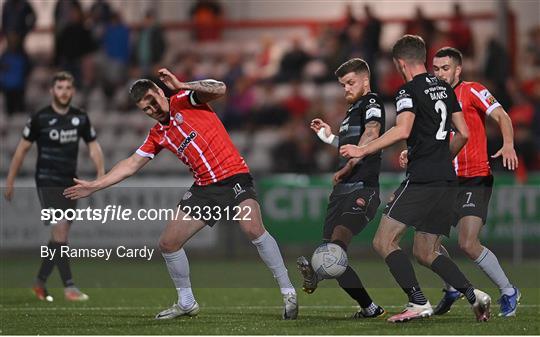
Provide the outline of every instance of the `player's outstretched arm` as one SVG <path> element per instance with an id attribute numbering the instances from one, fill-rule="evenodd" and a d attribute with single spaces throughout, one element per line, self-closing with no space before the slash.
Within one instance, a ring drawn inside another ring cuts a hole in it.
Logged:
<path id="1" fill-rule="evenodd" d="M 310 127 L 324 143 L 334 146 L 334 147 L 338 147 L 339 141 L 339 137 L 333 134 L 330 125 L 324 122 L 322 119 L 316 118 L 311 121 Z"/>
<path id="2" fill-rule="evenodd" d="M 363 158 L 371 154 L 379 151 L 390 146 L 399 141 L 407 139 L 409 136 L 413 126 L 415 118 L 415 114 L 408 111 L 404 111 L 397 116 L 396 125 L 383 134 L 382 136 L 362 146 L 349 145 L 345 145 L 340 148 L 340 154 L 347 158 Z"/>
<path id="3" fill-rule="evenodd" d="M 108 173 L 93 181 L 87 181 L 78 179 L 74 179 L 76 185 L 68 188 L 64 190 L 64 196 L 69 199 L 78 199 L 86 197 L 99 190 L 106 188 L 119 182 L 127 178 L 135 173 L 143 167 L 151 159 L 149 158 L 143 157 L 137 154 L 133 154 L 132 156 L 117 163 Z"/>
<path id="4" fill-rule="evenodd" d="M 469 130 L 465 121 L 464 116 L 462 111 L 452 113 L 452 123 L 455 129 L 455 133 L 452 138 L 450 142 L 450 146 L 451 158 L 455 158 L 459 152 L 464 146 L 467 142 L 469 137 Z"/>
<path id="5" fill-rule="evenodd" d="M 506 112 L 503 108 L 499 106 L 492 111 L 489 115 L 491 117 L 498 123 L 503 137 L 503 145 L 491 158 L 497 158 L 502 156 L 503 162 L 503 166 L 511 170 L 515 170 L 518 166 L 518 159 L 514 147 L 514 135 L 513 131 L 512 122 L 510 118 Z"/>
<path id="6" fill-rule="evenodd" d="M 92 141 L 87 144 L 89 148 L 89 153 L 90 157 L 94 163 L 96 170 L 97 174 L 97 178 L 99 178 L 105 174 L 103 153 L 100 144 L 96 141 Z"/>
<path id="7" fill-rule="evenodd" d="M 191 90 L 196 92 L 196 97 L 199 103 L 204 104 L 219 98 L 226 94 L 226 87 L 225 83 L 211 79 L 191 82 L 182 82 L 166 68 L 161 68 L 158 72 L 160 80 L 171 89 L 176 91 L 179 90 Z"/>
<path id="8" fill-rule="evenodd" d="M 14 182 L 20 168 L 22 164 L 27 153 L 32 146 L 32 142 L 28 141 L 24 139 L 21 139 L 18 145 L 14 154 L 9 168 L 8 175 L 6 181 L 6 190 L 4 194 L 6 200 L 10 201 L 12 199 L 14 188 Z"/>

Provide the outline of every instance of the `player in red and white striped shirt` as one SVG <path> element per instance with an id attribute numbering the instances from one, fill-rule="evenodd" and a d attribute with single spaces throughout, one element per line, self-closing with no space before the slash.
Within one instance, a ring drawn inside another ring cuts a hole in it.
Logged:
<path id="1" fill-rule="evenodd" d="M 495 255 L 479 242 L 479 234 L 487 218 L 488 206 L 493 184 L 493 178 L 488 160 L 485 120 L 486 116 L 493 118 L 499 125 L 503 138 L 503 146 L 491 158 L 497 158 L 502 157 L 504 167 L 510 170 L 517 168 L 518 160 L 514 147 L 512 123 L 504 109 L 482 84 L 475 82 L 467 82 L 460 80 L 462 68 L 462 55 L 456 48 L 446 47 L 439 50 L 435 55 L 433 62 L 433 69 L 436 76 L 450 84 L 453 88 L 460 104 L 469 130 L 469 140 L 454 161 L 454 166 L 459 179 L 460 188 L 456 212 L 458 216 L 457 228 L 459 233 L 459 245 L 468 257 L 474 261 L 501 290 L 501 310 L 499 315 L 507 317 L 515 315 L 520 295 L 519 290 L 511 284 L 500 265 Z M 445 295 L 435 310 L 435 314 L 443 314 L 449 311 L 451 306 L 459 297 L 459 292 L 447 285 L 444 291 Z M 442 246 L 441 253 L 448 254 Z"/>
<path id="2" fill-rule="evenodd" d="M 144 142 L 132 156 L 120 162 L 101 178 L 91 182 L 75 179 L 76 185 L 67 189 L 64 193 L 67 198 L 78 199 L 115 184 L 134 174 L 165 148 L 174 153 L 191 171 L 196 181 L 179 203 L 178 218 L 169 222 L 162 233 L 159 244 L 171 277 L 178 292 L 178 303 L 158 314 L 155 319 L 167 319 L 183 316 L 195 316 L 199 311 L 199 306 L 195 300 L 191 288 L 188 260 L 182 247 L 189 239 L 206 225 L 212 226 L 220 219 L 230 218 L 237 221 L 243 231 L 257 248 L 260 256 L 271 270 L 279 285 L 285 304 L 283 314 L 283 319 L 296 319 L 298 311 L 296 292 L 290 280 L 276 241 L 264 228 L 257 198 L 248 166 L 238 152 L 221 122 L 207 103 L 224 95 L 226 90 L 224 83 L 212 79 L 186 83 L 181 82 L 166 69 L 160 69 L 159 73 L 161 81 L 176 93 L 168 100 L 163 92 L 154 82 L 144 79 L 136 81 L 130 89 L 130 96 L 147 115 L 157 121 Z"/>

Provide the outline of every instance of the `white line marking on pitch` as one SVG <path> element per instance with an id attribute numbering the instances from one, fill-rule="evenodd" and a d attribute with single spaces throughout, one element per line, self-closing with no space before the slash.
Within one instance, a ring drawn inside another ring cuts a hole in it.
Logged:
<path id="1" fill-rule="evenodd" d="M 127 306 L 111 307 L 47 307 L 0 307 L 0 310 L 5 311 L 25 311 L 34 310 L 41 311 L 39 310 L 62 311 L 66 310 L 81 311 L 118 310 L 156 310 L 163 309 L 163 307 L 143 307 L 135 306 L 131 307 Z M 226 309 L 231 310 L 240 310 L 244 309 L 248 310 L 271 309 L 282 309 L 282 306 L 202 306 L 201 309 L 209 309 L 222 310 Z M 342 309 L 359 308 L 356 306 L 331 306 L 315 305 L 313 306 L 300 306 L 300 309 Z M 520 307 L 525 308 L 535 308 L 540 307 L 538 304 L 521 304 Z M 388 305 L 384 308 L 403 308 L 404 306 Z M 463 305 L 454 306 L 454 307 L 465 308 L 469 306 Z"/>

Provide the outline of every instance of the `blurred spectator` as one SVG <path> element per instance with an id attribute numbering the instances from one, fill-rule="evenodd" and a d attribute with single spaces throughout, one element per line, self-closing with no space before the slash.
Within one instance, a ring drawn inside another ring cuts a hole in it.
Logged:
<path id="1" fill-rule="evenodd" d="M 449 37 L 454 43 L 450 44 L 462 52 L 463 56 L 472 58 L 474 55 L 474 43 L 472 31 L 468 22 L 463 12 L 459 3 L 454 3 L 453 8 L 453 15 L 450 21 L 449 33 Z"/>
<path id="2" fill-rule="evenodd" d="M 78 0 L 58 0 L 55 6 L 54 13 L 54 24 L 55 40 L 56 40 L 61 31 L 71 22 L 71 13 L 73 8 L 76 8 L 82 12 L 82 8 Z"/>
<path id="3" fill-rule="evenodd" d="M 94 74 L 90 64 L 91 59 L 84 59 L 97 49 L 97 44 L 93 39 L 90 30 L 85 27 L 84 22 L 84 15 L 81 6 L 73 5 L 69 7 L 69 15 L 68 20 L 61 31 L 59 31 L 55 47 L 55 58 L 60 68 L 73 74 L 77 86 L 84 89 L 89 86 L 92 81 Z"/>
<path id="4" fill-rule="evenodd" d="M 11 115 L 17 112 L 25 112 L 25 91 L 27 79 L 30 72 L 30 61 L 23 48 L 21 42 L 20 37 L 14 30 L 7 34 L 7 48 L 0 57 L 0 89 L 4 94 L 7 114 Z"/>
<path id="5" fill-rule="evenodd" d="M 101 42 L 105 33 L 105 31 L 113 15 L 113 12 L 107 0 L 96 0 L 90 8 L 89 13 L 90 25 L 94 39 L 99 42 Z"/>
<path id="6" fill-rule="evenodd" d="M 208 41 L 213 41 L 221 39 L 222 31 L 223 10 L 221 5 L 218 1 L 208 0 L 197 0 L 190 11 L 190 17 L 194 27 L 193 35 L 196 40 L 201 42 Z"/>
<path id="7" fill-rule="evenodd" d="M 313 134 L 307 126 L 309 122 L 299 119 L 293 119 L 283 128 L 284 135 L 284 140 L 276 145 L 272 150 L 273 163 L 274 165 L 272 170 L 275 172 L 294 172 L 308 174 L 318 172 L 318 167 L 315 154 L 316 142 Z"/>
<path id="8" fill-rule="evenodd" d="M 310 107 L 310 101 L 302 95 L 301 90 L 301 83 L 297 81 L 293 81 L 291 85 L 290 94 L 283 102 L 283 106 L 287 109 L 289 116 L 296 119 L 303 119 L 305 118 Z"/>
<path id="9" fill-rule="evenodd" d="M 279 66 L 279 62 L 281 58 L 281 54 L 280 50 L 276 45 L 275 41 L 272 37 L 268 35 L 264 35 L 261 39 L 260 43 L 261 49 L 256 57 L 256 75 L 258 78 L 265 79 L 273 77 L 277 73 Z"/>
<path id="10" fill-rule="evenodd" d="M 8 34 L 13 33 L 18 34 L 19 43 L 23 49 L 26 35 L 34 28 L 36 20 L 36 16 L 32 7 L 27 0 L 6 0 L 2 7 L 2 33 L 7 36 Z"/>
<path id="11" fill-rule="evenodd" d="M 309 54 L 303 49 L 301 37 L 295 36 L 291 42 L 291 49 L 284 54 L 282 58 L 280 63 L 280 67 L 278 73 L 275 78 L 277 82 L 287 82 L 293 80 L 301 80 L 304 68 L 311 58 Z"/>
<path id="12" fill-rule="evenodd" d="M 347 35 L 350 27 L 359 23 L 354 13 L 354 9 L 352 5 L 352 4 L 349 3 L 344 6 L 345 11 L 340 23 L 340 30 L 339 37 L 341 42 L 343 43 L 348 39 Z"/>
<path id="13" fill-rule="evenodd" d="M 154 75 L 154 67 L 160 63 L 166 50 L 166 45 L 163 33 L 153 10 L 149 10 L 145 15 L 141 29 L 139 33 L 133 54 L 135 65 L 140 68 L 141 73 L 141 77 L 145 77 Z"/>
<path id="14" fill-rule="evenodd" d="M 244 76 L 244 69 L 243 71 L 244 61 L 242 56 L 239 51 L 233 51 L 226 56 L 227 71 L 223 77 L 223 82 L 229 87 L 234 87 L 236 83 L 240 78 Z"/>
<path id="15" fill-rule="evenodd" d="M 111 14 L 110 22 L 106 27 L 103 36 L 103 42 L 104 58 L 101 69 L 102 73 L 103 87 L 104 92 L 109 101 L 117 89 L 127 81 L 128 73 L 128 68 L 130 56 L 130 44 L 129 37 L 130 33 L 129 28 L 122 20 L 120 13 L 115 12 Z"/>
<path id="16" fill-rule="evenodd" d="M 347 58 L 351 58 L 358 57 L 363 58 L 364 51 L 363 48 L 363 26 L 358 23 L 349 26 L 346 32 L 345 38 L 342 42 L 342 47 L 347 55 Z"/>
<path id="17" fill-rule="evenodd" d="M 382 28 L 382 23 L 373 13 L 369 5 L 365 5 L 364 8 L 365 16 L 365 20 L 363 32 L 362 43 L 363 57 L 370 67 L 371 75 L 371 90 L 378 93 L 378 66 L 377 62 L 380 52 L 380 43 Z"/>
<path id="18" fill-rule="evenodd" d="M 229 94 L 227 98 L 227 101 L 223 118 L 223 123 L 227 129 L 236 129 L 246 124 L 247 124 L 251 111 L 255 104 L 255 94 L 251 80 L 245 77 L 241 77 L 237 81 L 235 86 L 231 89 L 229 89 Z"/>
<path id="19" fill-rule="evenodd" d="M 259 128 L 267 126 L 281 126 L 290 118 L 287 110 L 283 106 L 276 95 L 275 88 L 275 84 L 270 80 L 262 82 L 256 97 L 256 102 L 255 102 L 250 120 L 250 124 L 255 128 Z"/>
<path id="20" fill-rule="evenodd" d="M 540 67 L 540 26 L 538 26 L 533 28 L 529 31 L 527 44 L 526 49 L 526 53 L 530 63 L 535 67 Z"/>
<path id="21" fill-rule="evenodd" d="M 337 35 L 333 34 L 332 35 L 330 31 L 324 35 L 320 41 L 319 48 L 319 56 L 325 67 L 325 72 L 321 77 L 316 78 L 316 82 L 333 82 L 336 78 L 334 72 L 340 65 L 348 59 L 346 49 L 342 47 L 341 41 Z"/>
<path id="22" fill-rule="evenodd" d="M 511 99 L 506 89 L 506 84 L 510 74 L 510 67 L 508 55 L 503 46 L 493 37 L 488 43 L 486 54 L 486 58 L 484 67 L 483 76 L 490 84 L 489 89 L 499 102 L 507 111 L 512 104 Z"/>
<path id="23" fill-rule="evenodd" d="M 426 49 L 429 49 L 433 40 L 434 35 L 436 27 L 433 21 L 425 16 L 421 6 L 416 6 L 416 12 L 415 17 L 407 22 L 405 30 L 405 34 L 419 35 L 423 38 L 426 45 Z"/>

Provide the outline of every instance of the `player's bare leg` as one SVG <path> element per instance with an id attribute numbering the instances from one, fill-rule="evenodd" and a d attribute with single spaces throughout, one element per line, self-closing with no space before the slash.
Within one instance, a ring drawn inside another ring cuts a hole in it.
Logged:
<path id="1" fill-rule="evenodd" d="M 461 250 L 472 260 L 477 264 L 480 268 L 500 290 L 501 294 L 499 301 L 500 305 L 500 316 L 508 317 L 515 315 L 521 295 L 520 291 L 512 285 L 502 268 L 496 256 L 486 247 L 482 245 L 479 239 L 480 232 L 483 226 L 483 222 L 481 218 L 476 216 L 467 216 L 459 220 L 458 227 L 458 231 L 459 235 L 458 240 Z"/>
<path id="2" fill-rule="evenodd" d="M 474 288 L 470 282 L 465 276 L 454 262 L 448 257 L 439 254 L 441 239 L 440 235 L 421 232 L 415 232 L 413 252 L 419 263 L 429 268 L 439 275 L 443 280 L 451 285 L 466 297 L 471 305 L 476 317 L 477 321 L 487 321 L 490 317 L 490 305 L 491 299 L 486 293 Z"/>
<path id="3" fill-rule="evenodd" d="M 285 303 L 283 314 L 283 319 L 296 319 L 298 314 L 298 308 L 296 292 L 289 278 L 287 270 L 284 264 L 283 259 L 276 241 L 265 229 L 263 223 L 259 203 L 253 199 L 247 199 L 239 204 L 242 210 L 239 222 L 241 229 L 256 247 L 260 256 L 272 273 L 278 284 Z"/>
<path id="4" fill-rule="evenodd" d="M 188 240 L 205 226 L 204 222 L 192 219 L 185 220 L 185 213 L 178 209 L 178 217 L 168 222 L 159 239 L 159 247 L 165 260 L 170 275 L 178 294 L 178 301 L 170 308 L 162 311 L 156 315 L 155 319 L 170 319 L 182 316 L 196 316 L 199 311 L 199 306 L 194 297 L 191 286 L 190 277 L 189 263 L 183 247 Z"/>
<path id="5" fill-rule="evenodd" d="M 432 316 L 433 309 L 420 288 L 411 262 L 404 252 L 399 248 L 399 243 L 403 235 L 407 229 L 405 225 L 385 215 L 384 214 L 373 241 L 374 248 L 385 261 L 395 279 L 403 290 L 408 295 L 409 302 L 403 312 L 393 316 L 388 319 L 389 322 L 403 322 L 415 319 Z"/>

